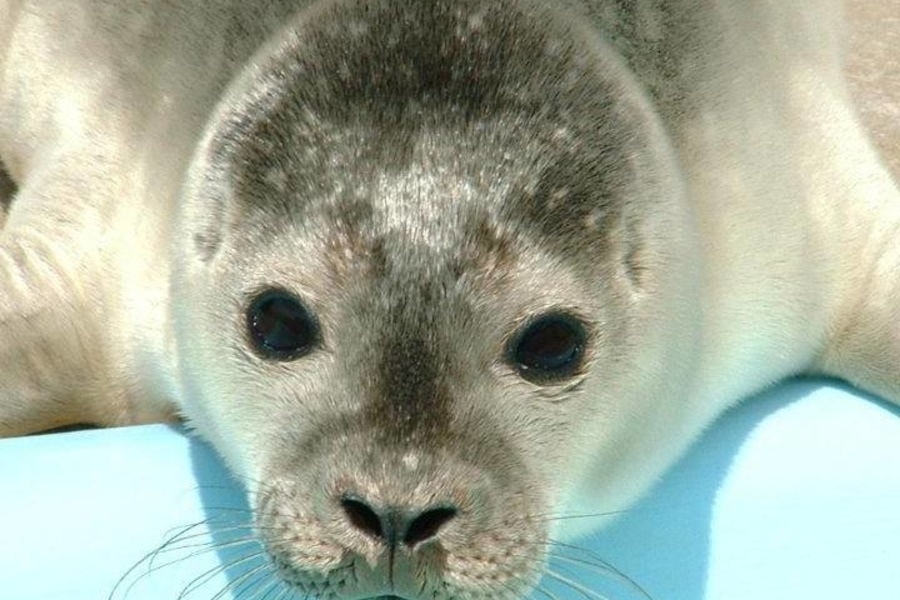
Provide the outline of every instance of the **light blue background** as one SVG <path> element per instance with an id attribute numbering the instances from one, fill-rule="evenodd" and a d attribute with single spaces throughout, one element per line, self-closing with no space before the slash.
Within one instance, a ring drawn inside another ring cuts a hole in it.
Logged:
<path id="1" fill-rule="evenodd" d="M 545 578 L 547 594 L 535 593 L 535 600 L 592 600 L 602 593 L 616 600 L 645 599 L 635 586 L 609 571 L 577 566 L 576 561 L 603 560 L 634 580 L 655 600 L 900 600 L 900 412 L 834 382 L 797 380 L 786 383 L 740 406 L 722 418 L 642 502 L 609 528 L 583 542 L 584 550 L 566 550 L 564 559 L 552 562 L 554 571 L 593 590 L 585 595 Z M 237 541 L 246 531 L 210 533 L 202 523 L 158 555 L 150 572 L 147 560 L 126 576 L 131 567 L 184 527 L 207 521 L 242 523 L 248 516 L 243 494 L 208 447 L 170 427 L 151 426 L 82 432 L 0 441 L 0 600 L 101 600 L 108 597 L 119 578 L 126 577 L 114 596 L 117 600 L 174 600 L 199 576 L 201 585 L 188 589 L 185 599 L 210 600 L 228 584 L 245 591 L 239 598 L 263 600 L 266 588 L 240 576 L 263 563 L 241 559 L 252 547 Z M 218 550 L 205 550 L 210 542 L 225 544 Z M 222 571 L 219 566 L 237 560 L 238 564 Z M 273 593 L 265 600 L 282 600 Z"/>

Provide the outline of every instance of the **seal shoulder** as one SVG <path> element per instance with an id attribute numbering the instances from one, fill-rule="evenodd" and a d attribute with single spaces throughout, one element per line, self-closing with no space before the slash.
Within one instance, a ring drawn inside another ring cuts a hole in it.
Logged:
<path id="1" fill-rule="evenodd" d="M 845 0 L 845 13 L 847 17 L 849 38 L 846 68 L 850 89 L 866 128 L 885 159 L 895 178 L 900 178 L 900 0 Z"/>

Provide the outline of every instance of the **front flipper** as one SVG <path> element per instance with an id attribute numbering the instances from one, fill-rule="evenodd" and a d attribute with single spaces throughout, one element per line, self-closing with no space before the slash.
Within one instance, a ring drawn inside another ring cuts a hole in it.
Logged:
<path id="1" fill-rule="evenodd" d="M 135 420 L 124 382 L 125 375 L 110 366 L 109 330 L 116 330 L 115 312 L 102 284 L 104 279 L 116 276 L 103 267 L 100 236 L 88 233 L 73 197 L 72 180 L 51 169 L 31 175 L 18 191 L 4 228 L 0 233 L 0 438 L 21 435 L 79 423 L 103 425 L 125 424 Z"/>
<path id="2" fill-rule="evenodd" d="M 87 328 L 83 303 L 79 298 L 83 283 L 77 280 L 77 272 L 60 265 L 61 251 L 50 237 L 30 227 L 9 227 L 0 234 L 0 437 L 20 435 L 76 423 L 94 421 L 88 397 L 96 386 L 93 373 L 99 358 L 91 346 L 95 342 Z"/>
<path id="3" fill-rule="evenodd" d="M 900 405 L 900 193 L 894 193 L 892 200 L 878 210 L 869 212 L 869 234 L 859 253 L 855 257 L 858 267 L 852 272 L 844 273 L 842 307 L 830 325 L 829 340 L 818 366 L 822 372 L 842 378 L 857 386 Z"/>

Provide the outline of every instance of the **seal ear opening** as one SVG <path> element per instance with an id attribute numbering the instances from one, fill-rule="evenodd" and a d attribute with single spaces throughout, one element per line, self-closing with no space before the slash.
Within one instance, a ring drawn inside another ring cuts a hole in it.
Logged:
<path id="1" fill-rule="evenodd" d="M 186 212 L 187 221 L 184 225 L 190 230 L 190 251 L 200 262 L 207 263 L 213 260 L 222 246 L 226 215 L 226 206 L 229 201 L 227 197 L 210 189 L 217 186 L 210 185 L 208 189 L 200 190 L 204 197 L 200 198 L 194 197 L 189 201 L 196 205 Z"/>
<path id="2" fill-rule="evenodd" d="M 624 249 L 624 255 L 622 258 L 623 268 L 628 279 L 636 290 L 641 290 L 644 286 L 644 280 L 647 269 L 644 244 L 640 236 L 640 232 L 636 223 L 627 220 L 623 225 Z"/>
<path id="3" fill-rule="evenodd" d="M 11 207 L 14 198 L 18 190 L 18 187 L 9 174 L 0 158 L 0 229 L 2 229 Z"/>
<path id="4" fill-rule="evenodd" d="M 192 237 L 194 248 L 201 262 L 209 262 L 216 254 L 221 245 L 222 239 L 218 232 L 213 231 L 206 227 L 205 229 L 194 233 Z"/>

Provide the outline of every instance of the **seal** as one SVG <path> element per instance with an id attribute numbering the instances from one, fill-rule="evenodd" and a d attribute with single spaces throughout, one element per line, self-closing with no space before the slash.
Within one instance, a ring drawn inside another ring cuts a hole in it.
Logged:
<path id="1" fill-rule="evenodd" d="M 0 2 L 0 151 L 12 195 L 0 241 L 0 435 L 17 435 L 77 422 L 113 425 L 182 419 L 213 445 L 248 486 L 259 538 L 286 590 L 329 598 L 519 598 L 539 582 L 551 543 L 601 520 L 558 520 L 562 514 L 611 513 L 629 506 L 727 406 L 785 377 L 805 372 L 834 375 L 890 400 L 900 401 L 900 199 L 886 142 L 868 132 L 897 101 L 897 46 L 867 41 L 881 14 L 899 14 L 897 0 L 842 5 L 830 0 L 812 2 L 539 0 L 321 0 L 189 3 L 7 0 Z"/>

